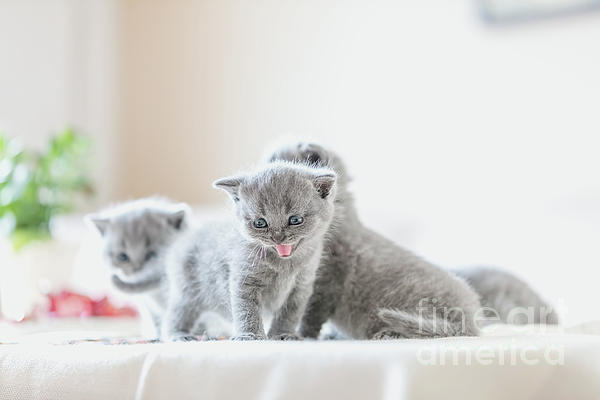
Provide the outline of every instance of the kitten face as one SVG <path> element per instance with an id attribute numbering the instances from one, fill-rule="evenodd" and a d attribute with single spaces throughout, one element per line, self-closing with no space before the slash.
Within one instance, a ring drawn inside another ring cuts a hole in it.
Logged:
<path id="1" fill-rule="evenodd" d="M 254 174 L 230 178 L 225 178 L 215 182 L 215 186 L 228 192 L 235 203 L 241 232 L 248 239 L 275 251 L 283 258 L 292 257 L 304 240 L 312 238 L 325 232 L 333 215 L 333 204 L 336 176 L 332 170 L 312 168 L 281 162 L 277 162 Z"/>
<path id="2" fill-rule="evenodd" d="M 140 202 L 139 207 L 129 206 L 122 211 L 118 211 L 104 216 L 97 216 L 89 217 L 102 235 L 104 240 L 104 256 L 112 268 L 112 272 L 125 280 L 131 280 L 140 275 L 147 276 L 160 271 L 163 267 L 162 258 L 168 246 L 176 235 L 186 228 L 186 221 L 187 207 L 179 208 L 168 207 L 164 209 L 156 208 L 147 208 Z"/>

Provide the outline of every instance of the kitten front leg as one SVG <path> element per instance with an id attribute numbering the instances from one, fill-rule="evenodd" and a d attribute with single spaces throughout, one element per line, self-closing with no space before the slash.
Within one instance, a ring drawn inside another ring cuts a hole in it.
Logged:
<path id="1" fill-rule="evenodd" d="M 162 332 L 161 337 L 163 341 L 188 341 L 197 340 L 192 331 L 199 313 L 192 303 L 179 302 L 168 308 L 163 321 L 161 329 Z"/>
<path id="2" fill-rule="evenodd" d="M 309 298 L 312 292 L 312 287 L 313 277 L 300 276 L 299 281 L 291 291 L 283 306 L 276 312 L 269 331 L 268 338 L 276 340 L 300 340 L 303 338 L 296 333 L 297 328 Z"/>
<path id="3" fill-rule="evenodd" d="M 156 336 L 156 338 L 160 338 L 161 334 L 162 323 L 162 319 L 160 314 L 150 311 L 150 316 L 155 330 Z"/>
<path id="4" fill-rule="evenodd" d="M 200 305 L 195 303 L 199 296 L 197 292 L 191 288 L 194 286 L 184 286 L 183 290 L 174 287 L 171 291 L 168 302 L 167 309 L 163 318 L 161 329 L 161 338 L 165 341 L 188 341 L 197 340 L 193 333 L 193 330 L 199 317 L 201 310 Z"/>
<path id="5" fill-rule="evenodd" d="M 231 282 L 231 302 L 234 331 L 234 335 L 230 340 L 264 340 L 266 337 L 261 316 L 260 293 L 262 286 L 258 279 L 248 276 Z"/>
<path id="6" fill-rule="evenodd" d="M 299 331 L 302 336 L 306 338 L 318 338 L 324 323 L 334 314 L 336 307 L 340 300 L 341 293 L 343 292 L 343 287 L 338 283 L 339 281 L 336 277 L 342 274 L 337 268 L 325 269 L 320 268 L 313 286 L 314 288 L 304 312 L 300 325 Z"/>
<path id="7" fill-rule="evenodd" d="M 316 290 L 310 298 L 301 321 L 299 332 L 303 337 L 316 339 L 318 338 L 323 325 L 333 313 L 333 304 L 327 301 L 326 296 L 318 292 Z"/>

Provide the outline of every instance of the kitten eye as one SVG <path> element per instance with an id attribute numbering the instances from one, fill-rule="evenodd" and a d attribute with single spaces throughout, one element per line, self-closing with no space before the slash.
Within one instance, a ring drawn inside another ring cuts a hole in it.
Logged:
<path id="1" fill-rule="evenodd" d="M 125 262 L 129 261 L 129 258 L 127 254 L 125 253 L 120 253 L 117 255 L 117 259 L 121 262 Z"/>
<path id="2" fill-rule="evenodd" d="M 303 217 L 294 215 L 289 217 L 289 225 L 299 225 L 303 223 Z"/>
<path id="3" fill-rule="evenodd" d="M 267 221 L 263 218 L 259 218 L 253 222 L 254 227 L 260 229 L 265 228 L 268 226 Z"/>
<path id="4" fill-rule="evenodd" d="M 145 257 L 145 260 L 148 261 L 151 259 L 156 257 L 157 255 L 158 254 L 154 251 L 151 251 L 147 253 Z"/>

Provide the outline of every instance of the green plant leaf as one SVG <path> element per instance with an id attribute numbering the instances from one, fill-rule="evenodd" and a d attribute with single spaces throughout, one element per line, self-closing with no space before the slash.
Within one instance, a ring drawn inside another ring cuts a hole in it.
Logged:
<path id="1" fill-rule="evenodd" d="M 40 241 L 50 240 L 51 236 L 49 231 L 37 230 L 23 229 L 19 229 L 12 232 L 11 237 L 10 237 L 14 251 L 18 251 L 21 250 L 33 242 Z"/>
<path id="2" fill-rule="evenodd" d="M 0 134 L 0 217 L 9 214 L 14 222 L 10 235 L 15 249 L 21 248 L 32 241 L 50 238 L 50 225 L 53 217 L 72 210 L 78 196 L 88 196 L 93 192 L 87 166 L 91 141 L 70 129 L 66 129 L 50 139 L 47 149 L 41 153 L 21 148 L 18 142 Z"/>

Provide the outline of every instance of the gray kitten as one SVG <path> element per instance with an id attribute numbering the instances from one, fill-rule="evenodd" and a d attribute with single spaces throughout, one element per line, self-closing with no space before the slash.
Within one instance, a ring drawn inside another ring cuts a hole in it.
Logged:
<path id="1" fill-rule="evenodd" d="M 166 306 L 165 290 L 165 266 L 164 259 L 167 249 L 180 234 L 187 230 L 189 219 L 189 207 L 184 204 L 176 204 L 157 198 L 149 198 L 124 203 L 110 209 L 86 217 L 97 229 L 104 239 L 103 255 L 111 267 L 111 280 L 114 286 L 125 293 L 139 295 L 138 308 L 143 318 L 151 318 L 156 330 L 157 335 L 160 331 L 161 317 Z"/>
<path id="2" fill-rule="evenodd" d="M 285 160 L 333 168 L 338 175 L 338 189 L 335 201 L 335 215 L 328 237 L 312 295 L 301 323 L 300 334 L 306 337 L 317 338 L 322 326 L 328 319 L 347 337 L 357 339 L 379 339 L 475 335 L 479 332 L 474 320 L 480 305 L 477 294 L 462 280 L 422 259 L 363 226 L 356 213 L 352 196 L 347 190 L 348 178 L 341 160 L 334 154 L 317 145 L 301 144 L 280 148 L 271 157 L 271 161 Z"/>
<path id="3" fill-rule="evenodd" d="M 333 217 L 336 176 L 334 172 L 324 168 L 316 169 L 284 162 L 270 164 L 257 172 L 218 180 L 213 185 L 227 192 L 235 204 L 235 221 L 219 221 L 194 231 L 171 250 L 168 263 L 170 288 L 168 309 L 163 326 L 163 338 L 169 340 L 191 340 L 190 332 L 201 312 L 215 311 L 225 318 L 233 321 L 234 340 L 257 340 L 264 339 L 287 340 L 298 339 L 296 330 L 310 295 L 323 246 L 324 236 Z M 262 314 L 273 314 L 273 319 L 267 336 L 264 329 Z"/>
<path id="4" fill-rule="evenodd" d="M 492 267 L 470 267 L 451 271 L 466 280 L 476 291 L 484 308 L 484 313 L 490 322 L 502 322 L 520 325 L 529 324 L 559 324 L 559 318 L 552 306 L 545 301 L 526 283 L 511 273 Z"/>

